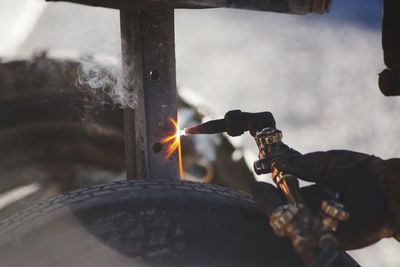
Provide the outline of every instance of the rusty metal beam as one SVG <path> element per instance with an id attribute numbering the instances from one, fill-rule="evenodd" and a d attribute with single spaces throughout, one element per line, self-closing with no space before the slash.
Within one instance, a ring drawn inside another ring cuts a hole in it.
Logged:
<path id="1" fill-rule="evenodd" d="M 298 14 L 315 13 L 322 14 L 328 11 L 331 0 L 249 0 L 112 0 L 114 1 L 106 0 L 46 0 L 49 1 L 63 1 L 89 5 L 120 9 L 130 8 L 143 9 L 178 8 L 219 8 L 223 7 L 230 8 L 254 10 L 277 12 L 281 13 Z"/>
<path id="2" fill-rule="evenodd" d="M 175 152 L 168 160 L 165 161 L 166 147 L 159 143 L 161 139 L 174 132 L 173 125 L 169 122 L 169 118 L 177 119 L 177 101 L 174 34 L 174 9 L 164 9 L 140 10 L 132 8 L 120 10 L 121 23 L 122 53 L 125 97 L 127 106 L 124 111 L 127 170 L 128 179 L 179 179 L 178 158 Z"/>

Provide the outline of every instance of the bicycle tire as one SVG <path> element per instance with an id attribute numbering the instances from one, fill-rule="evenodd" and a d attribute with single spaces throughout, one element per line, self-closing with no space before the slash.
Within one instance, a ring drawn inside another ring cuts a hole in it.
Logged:
<path id="1" fill-rule="evenodd" d="M 262 213 L 258 211 L 249 196 L 218 186 L 188 182 L 157 180 L 148 181 L 123 181 L 85 188 L 67 193 L 32 207 L 0 223 L 0 261 L 2 266 L 18 267 L 77 266 L 192 266 L 265 266 L 281 267 L 288 266 L 302 266 L 301 262 L 286 239 L 277 238 L 269 227 L 267 219 Z"/>

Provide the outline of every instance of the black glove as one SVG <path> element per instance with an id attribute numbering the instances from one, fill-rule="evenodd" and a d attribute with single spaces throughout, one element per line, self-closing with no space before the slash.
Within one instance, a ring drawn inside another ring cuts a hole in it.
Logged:
<path id="1" fill-rule="evenodd" d="M 354 249 L 364 247 L 376 242 L 383 237 L 394 236 L 397 224 L 394 212 L 396 203 L 399 207 L 400 202 L 394 203 L 399 199 L 400 191 L 394 190 L 394 186 L 400 190 L 400 167 L 397 159 L 393 162 L 385 161 L 377 157 L 350 151 L 330 151 L 326 152 L 317 152 L 304 155 L 296 155 L 280 157 L 273 161 L 280 170 L 294 175 L 303 180 L 316 183 L 313 186 L 303 187 L 302 191 L 307 202 L 313 209 L 319 210 L 322 199 L 330 199 L 334 195 L 340 195 L 339 201 L 343 203 L 350 213 L 350 219 L 346 222 L 340 223 L 336 236 L 345 249 Z"/>

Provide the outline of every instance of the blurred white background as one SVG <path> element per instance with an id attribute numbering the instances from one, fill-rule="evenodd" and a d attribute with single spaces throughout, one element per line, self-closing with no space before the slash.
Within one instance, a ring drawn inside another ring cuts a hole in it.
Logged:
<path id="1" fill-rule="evenodd" d="M 304 153 L 317 150 L 348 149 L 377 155 L 383 158 L 398 157 L 400 153 L 400 144 L 397 139 L 400 128 L 398 117 L 400 110 L 400 98 L 386 98 L 378 91 L 377 74 L 384 69 L 381 42 L 380 28 L 382 9 L 381 0 L 334 0 L 329 14 L 322 16 L 315 15 L 299 16 L 259 12 L 222 9 L 210 10 L 177 10 L 176 15 L 176 48 L 178 84 L 193 89 L 205 99 L 216 113 L 221 115 L 231 109 L 241 109 L 245 111 L 270 111 L 274 113 L 278 126 L 284 133 L 286 143 Z M 98 54 L 120 58 L 119 25 L 119 14 L 115 10 L 87 7 L 65 3 L 45 3 L 38 0 L 22 0 L 14 1 L 0 0 L 0 56 L 29 55 L 36 51 L 55 49 L 78 51 L 84 54 Z M 400 266 L 399 244 L 392 240 L 385 240 L 366 249 L 350 252 L 363 266 Z M 244 144 L 255 151 L 255 146 L 251 137 L 244 137 Z"/>

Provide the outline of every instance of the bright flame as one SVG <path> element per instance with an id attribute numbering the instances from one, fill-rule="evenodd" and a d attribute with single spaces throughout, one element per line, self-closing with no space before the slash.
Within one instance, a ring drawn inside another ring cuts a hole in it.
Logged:
<path id="1" fill-rule="evenodd" d="M 173 119 L 169 118 L 170 121 L 174 127 L 174 131 L 175 130 L 173 134 L 162 139 L 161 142 L 162 144 L 166 144 L 168 145 L 165 157 L 165 159 L 167 159 L 176 151 L 178 151 L 179 173 L 180 177 L 182 180 L 183 176 L 182 153 L 181 152 L 180 137 L 182 132 L 179 127 L 179 123 Z"/>

